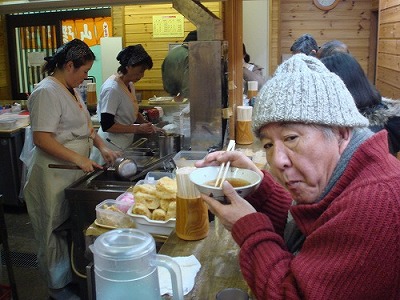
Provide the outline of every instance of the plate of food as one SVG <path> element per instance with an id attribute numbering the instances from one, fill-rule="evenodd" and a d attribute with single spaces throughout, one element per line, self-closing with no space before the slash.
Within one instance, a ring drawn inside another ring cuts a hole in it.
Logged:
<path id="1" fill-rule="evenodd" d="M 107 199 L 100 203 L 96 207 L 96 217 L 95 224 L 101 227 L 110 229 L 119 228 L 135 228 L 135 223 L 132 218 L 120 209 L 121 205 L 122 204 L 112 199 Z"/>
<path id="2" fill-rule="evenodd" d="M 164 176 L 157 180 L 141 180 L 133 187 L 133 192 L 135 200 L 135 204 L 128 210 L 127 214 L 133 218 L 137 228 L 152 234 L 169 235 L 175 226 L 176 222 L 176 189 L 177 191 L 176 179 L 168 176 Z"/>
<path id="3" fill-rule="evenodd" d="M 152 234 L 161 235 L 166 236 L 164 235 L 169 235 L 175 227 L 176 223 L 176 218 L 171 218 L 167 220 L 164 221 L 160 220 L 154 220 L 149 218 L 145 215 L 141 214 L 136 214 L 132 212 L 133 207 L 128 211 L 128 215 L 129 215 L 134 219 L 136 226 L 137 229 L 142 230 L 148 233 Z"/>
<path id="4" fill-rule="evenodd" d="M 97 218 L 94 222 L 95 225 L 103 228 L 110 229 L 115 229 L 118 227 L 109 225 L 102 224 L 97 221 Z"/>

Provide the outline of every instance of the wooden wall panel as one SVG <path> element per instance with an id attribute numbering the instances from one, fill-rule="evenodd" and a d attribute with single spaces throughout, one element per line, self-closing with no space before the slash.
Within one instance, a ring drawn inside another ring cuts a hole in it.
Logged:
<path id="1" fill-rule="evenodd" d="M 270 45 L 269 50 L 270 55 L 269 62 L 269 75 L 272 76 L 276 68 L 280 63 L 280 24 L 281 17 L 280 16 L 280 0 L 270 0 L 270 18 L 269 41 Z"/>
<path id="2" fill-rule="evenodd" d="M 170 4 L 155 4 L 153 5 L 139 5 L 125 6 L 123 18 L 124 36 L 124 46 L 138 44 L 142 44 L 153 60 L 154 64 L 152 70 L 146 71 L 145 75 L 139 82 L 135 84 L 137 90 L 142 92 L 142 97 L 147 98 L 154 95 L 161 96 L 166 94 L 163 88 L 161 76 L 161 65 L 168 51 L 168 47 L 169 43 L 181 43 L 188 33 L 196 28 L 193 24 L 186 19 L 184 25 L 185 34 L 183 38 L 153 38 L 153 26 L 152 21 L 154 15 L 160 15 L 179 14 Z M 222 18 L 222 4 L 219 2 L 204 2 L 203 5 L 205 6 L 218 17 Z"/>
<path id="3" fill-rule="evenodd" d="M 124 16 L 125 14 L 125 7 L 123 6 L 114 6 L 116 7 L 112 7 L 111 11 L 112 21 L 113 31 L 112 31 L 114 36 L 122 37 L 122 38 L 124 42 L 125 32 L 125 28 L 124 24 L 125 20 Z"/>
<path id="4" fill-rule="evenodd" d="M 379 39 L 378 48 L 380 53 L 392 54 L 395 55 L 399 53 L 400 53 L 400 39 L 384 39 L 386 40 L 381 39 L 380 41 Z"/>
<path id="5" fill-rule="evenodd" d="M 378 44 L 376 85 L 383 96 L 396 99 L 400 99 L 400 17 L 400 0 L 381 0 L 379 6 L 379 21 Z"/>
<path id="6" fill-rule="evenodd" d="M 270 60 L 278 63 L 272 66 L 273 70 L 281 61 L 282 54 L 290 54 L 290 47 L 296 39 L 304 33 L 308 33 L 314 36 L 319 45 L 333 39 L 337 39 L 342 41 L 348 45 L 350 50 L 360 63 L 365 71 L 368 73 L 369 59 L 370 32 L 371 0 L 362 0 L 356 1 L 346 0 L 340 1 L 338 5 L 333 9 L 329 11 L 323 11 L 317 8 L 311 0 L 273 0 L 273 7 L 279 6 L 278 2 L 280 2 L 279 12 L 279 24 L 272 23 L 273 28 L 272 32 L 278 32 L 279 46 L 277 50 L 272 52 L 275 57 Z M 278 8 L 273 8 L 274 13 Z M 278 30 L 275 28 L 279 26 Z"/>

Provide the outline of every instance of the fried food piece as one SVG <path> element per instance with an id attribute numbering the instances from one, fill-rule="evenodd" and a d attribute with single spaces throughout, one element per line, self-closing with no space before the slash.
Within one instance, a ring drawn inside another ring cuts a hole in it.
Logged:
<path id="1" fill-rule="evenodd" d="M 166 176 L 159 179 L 156 184 L 156 190 L 162 192 L 169 194 L 175 194 L 176 196 L 177 188 L 177 183 L 175 179 L 170 179 L 172 178 Z"/>
<path id="2" fill-rule="evenodd" d="M 176 192 L 174 193 L 170 193 L 163 191 L 161 191 L 157 190 L 155 194 L 156 194 L 157 197 L 161 200 L 161 199 L 164 200 L 173 201 L 171 200 L 176 200 Z"/>
<path id="3" fill-rule="evenodd" d="M 137 193 L 135 193 L 135 202 L 145 204 L 148 209 L 157 209 L 160 205 L 160 200 L 155 196 L 156 195 L 139 192 Z"/>
<path id="4" fill-rule="evenodd" d="M 123 213 L 116 205 L 110 205 L 104 204 L 103 207 L 103 209 L 107 210 L 111 210 L 111 211 Z"/>
<path id="5" fill-rule="evenodd" d="M 171 201 L 169 204 L 166 215 L 165 219 L 168 220 L 172 218 L 176 218 L 176 201 Z"/>
<path id="6" fill-rule="evenodd" d="M 150 220 L 152 215 L 149 209 L 147 208 L 145 204 L 141 203 L 135 203 L 135 204 L 132 209 L 132 213 L 134 214 L 143 215 L 147 216 Z"/>
<path id="7" fill-rule="evenodd" d="M 156 186 L 152 184 L 149 184 L 145 183 L 147 184 L 142 184 L 136 185 L 134 186 L 133 191 L 134 195 L 139 192 L 149 194 L 155 194 L 156 190 Z"/>
<path id="8" fill-rule="evenodd" d="M 170 200 L 162 199 L 160 199 L 160 208 L 166 211 L 168 210 L 168 205 L 169 207 Z"/>
<path id="9" fill-rule="evenodd" d="M 159 209 L 155 209 L 152 213 L 152 217 L 151 218 L 152 220 L 156 220 L 165 221 L 166 219 L 166 211 L 163 210 L 163 209 L 157 208 Z"/>

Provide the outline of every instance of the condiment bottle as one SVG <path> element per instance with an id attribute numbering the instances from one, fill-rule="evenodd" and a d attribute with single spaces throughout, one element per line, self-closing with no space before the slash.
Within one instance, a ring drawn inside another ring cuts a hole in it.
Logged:
<path id="1" fill-rule="evenodd" d="M 235 139 L 237 144 L 248 145 L 248 144 L 252 144 L 254 140 L 254 136 L 252 132 L 252 113 L 253 107 L 251 106 L 238 106 L 237 109 L 237 118 L 235 134 Z"/>
<path id="2" fill-rule="evenodd" d="M 91 106 L 95 106 L 97 103 L 96 85 L 96 83 L 87 83 L 87 95 L 86 102 L 87 100 L 87 105 Z"/>
<path id="3" fill-rule="evenodd" d="M 200 194 L 194 184 L 190 181 L 189 176 L 191 172 L 196 168 L 194 167 L 183 167 L 176 170 L 177 189 L 176 216 L 176 233 L 178 237 L 184 240 L 199 240 L 205 238 L 208 234 L 209 228 L 208 209 L 206 203 L 200 198 Z"/>
<path id="4" fill-rule="evenodd" d="M 256 81 L 248 81 L 248 87 L 247 96 L 249 100 L 249 104 L 250 106 L 254 106 L 255 97 L 257 96 L 258 92 L 258 82 Z"/>

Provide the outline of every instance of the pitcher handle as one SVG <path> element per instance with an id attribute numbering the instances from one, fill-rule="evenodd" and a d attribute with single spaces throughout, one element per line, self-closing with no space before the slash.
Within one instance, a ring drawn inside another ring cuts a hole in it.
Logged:
<path id="1" fill-rule="evenodd" d="M 173 299 L 176 300 L 184 300 L 183 289 L 181 270 L 179 264 L 174 260 L 170 257 L 165 255 L 157 254 L 156 256 L 156 260 L 154 261 L 154 265 L 165 267 L 169 272 L 171 276 L 172 287 L 173 291 Z"/>

